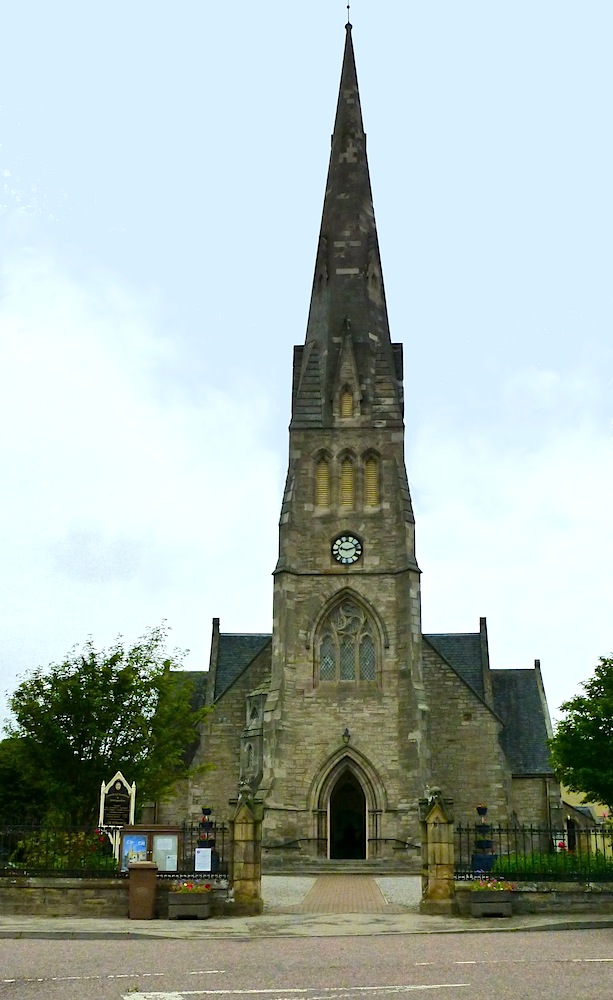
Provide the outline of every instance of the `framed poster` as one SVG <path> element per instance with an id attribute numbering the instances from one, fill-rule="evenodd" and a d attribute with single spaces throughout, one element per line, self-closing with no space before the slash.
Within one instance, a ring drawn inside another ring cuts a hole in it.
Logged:
<path id="1" fill-rule="evenodd" d="M 153 842 L 152 859 L 158 866 L 158 871 L 177 871 L 178 863 L 178 834 L 167 833 L 161 834 L 153 833 Z"/>
<path id="2" fill-rule="evenodd" d="M 195 853 L 195 871 L 200 872 L 212 872 L 212 848 L 196 848 Z"/>
<path id="3" fill-rule="evenodd" d="M 121 871 L 127 871 L 129 863 L 147 861 L 147 849 L 148 839 L 147 834 L 139 833 L 125 833 L 122 838 L 121 859 Z"/>

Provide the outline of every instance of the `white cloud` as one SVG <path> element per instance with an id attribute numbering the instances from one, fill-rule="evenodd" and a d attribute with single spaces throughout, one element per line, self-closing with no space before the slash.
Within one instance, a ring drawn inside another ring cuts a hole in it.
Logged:
<path id="1" fill-rule="evenodd" d="M 240 383 L 216 388 L 210 371 L 198 394 L 183 394 L 180 378 L 171 373 L 186 363 L 156 327 L 154 297 L 140 300 L 111 275 L 81 270 L 78 276 L 47 251 L 31 248 L 7 253 L 0 317 L 0 462 L 3 472 L 0 499 L 4 651 L 0 663 L 3 686 L 11 691 L 16 673 L 55 659 L 90 633 L 101 646 L 121 631 L 129 638 L 167 617 L 177 643 L 195 650 L 189 666 L 204 667 L 212 614 L 243 616 L 233 627 L 266 629 L 269 625 L 270 577 L 274 556 L 279 474 L 275 458 L 261 443 L 270 413 L 267 399 L 254 387 Z M 236 572 L 246 575 L 237 599 Z"/>
<path id="2" fill-rule="evenodd" d="M 542 428 L 536 422 L 532 439 L 524 438 L 524 446 L 502 447 L 497 420 L 485 421 L 479 431 L 465 432 L 460 423 L 426 427 L 419 436 L 412 457 L 413 484 L 427 484 L 427 493 L 414 492 L 424 601 L 424 627 L 426 631 L 476 631 L 479 616 L 487 616 L 493 667 L 530 667 L 536 657 L 541 660 L 551 712 L 576 691 L 579 683 L 591 673 L 599 655 L 608 655 L 613 648 L 611 626 L 613 602 L 613 534 L 610 529 L 613 488 L 613 450 L 609 429 L 583 418 L 570 430 L 566 402 L 577 390 L 553 373 L 516 372 L 501 389 L 501 399 L 538 385 L 538 398 L 546 385 L 556 420 Z M 589 409 L 588 386 L 580 394 Z"/>

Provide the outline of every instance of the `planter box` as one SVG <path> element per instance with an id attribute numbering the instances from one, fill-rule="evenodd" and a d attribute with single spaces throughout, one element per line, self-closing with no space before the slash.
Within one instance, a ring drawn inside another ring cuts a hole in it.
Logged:
<path id="1" fill-rule="evenodd" d="M 168 915 L 169 919 L 208 919 L 211 915 L 211 893 L 168 892 Z"/>
<path id="2" fill-rule="evenodd" d="M 505 890 L 482 890 L 482 891 L 470 891 L 470 908 L 471 916 L 475 917 L 490 916 L 496 916 L 507 917 L 512 915 L 512 902 L 513 892 Z"/>

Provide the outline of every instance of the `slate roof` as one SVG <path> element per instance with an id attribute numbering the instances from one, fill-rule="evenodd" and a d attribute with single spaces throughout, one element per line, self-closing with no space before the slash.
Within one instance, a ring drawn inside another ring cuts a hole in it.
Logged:
<path id="1" fill-rule="evenodd" d="M 540 673 L 534 669 L 490 670 L 493 696 L 493 710 L 503 723 L 504 727 L 501 735 L 501 744 L 514 775 L 548 775 L 553 774 L 547 744 L 549 734 L 547 716 L 540 683 Z M 485 699 L 481 645 L 481 637 L 479 633 L 437 634 L 423 636 L 433 648 L 444 658 L 480 698 Z"/>
<path id="2" fill-rule="evenodd" d="M 483 668 L 481 656 L 481 637 L 479 633 L 464 633 L 462 634 L 440 634 L 424 635 L 424 637 L 436 651 L 441 654 L 478 696 L 484 699 Z"/>
<path id="3" fill-rule="evenodd" d="M 220 633 L 218 651 L 214 698 L 217 700 L 232 684 L 263 649 L 270 643 L 272 638 L 271 634 L 242 634 Z"/>
<path id="4" fill-rule="evenodd" d="M 549 735 L 546 715 L 541 693 L 539 672 L 535 669 L 491 670 L 495 711 L 503 721 L 504 725 L 501 742 L 513 774 L 548 775 L 553 773 L 546 741 Z"/>

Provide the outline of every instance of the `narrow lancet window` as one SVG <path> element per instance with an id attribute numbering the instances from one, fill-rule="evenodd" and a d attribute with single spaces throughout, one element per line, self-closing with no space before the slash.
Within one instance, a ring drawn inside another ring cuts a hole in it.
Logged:
<path id="1" fill-rule="evenodd" d="M 330 472 L 328 460 L 322 457 L 317 463 L 316 468 L 315 497 L 315 502 L 318 507 L 330 507 Z"/>
<path id="2" fill-rule="evenodd" d="M 334 640 L 330 634 L 325 634 L 322 638 L 319 651 L 320 657 L 320 680 L 336 680 L 336 648 Z"/>
<path id="3" fill-rule="evenodd" d="M 376 458 L 371 456 L 366 459 L 364 470 L 364 497 L 366 506 L 378 506 L 380 502 L 379 487 L 379 464 Z"/>
<path id="4" fill-rule="evenodd" d="M 354 467 L 351 459 L 344 459 L 341 464 L 340 502 L 341 506 L 350 507 L 354 506 Z"/>
<path id="5" fill-rule="evenodd" d="M 365 633 L 362 637 L 360 645 L 359 655 L 360 667 L 360 678 L 363 680 L 374 681 L 376 678 L 376 672 L 375 649 L 373 638 L 369 633 Z"/>

